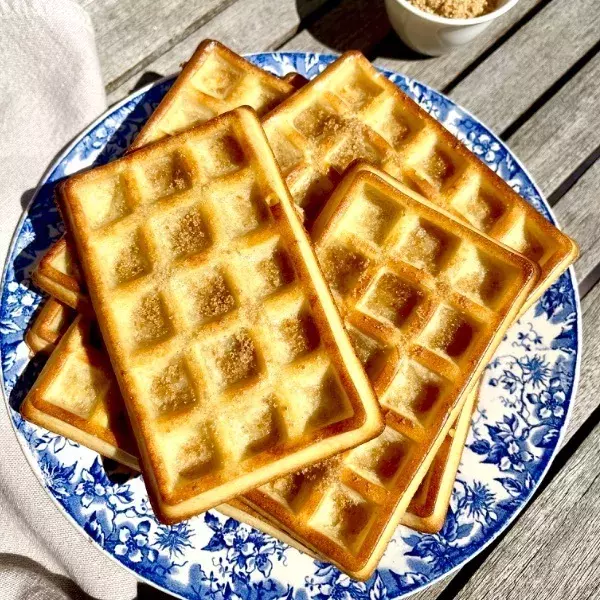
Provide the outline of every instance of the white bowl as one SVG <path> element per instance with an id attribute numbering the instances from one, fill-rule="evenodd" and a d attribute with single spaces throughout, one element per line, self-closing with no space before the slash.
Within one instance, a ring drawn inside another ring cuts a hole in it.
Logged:
<path id="1" fill-rule="evenodd" d="M 482 32 L 492 21 L 507 12 L 516 4 L 519 0 L 499 0 L 498 6 L 494 11 L 479 17 L 464 19 L 457 19 L 442 17 L 420 10 L 407 0 L 384 0 L 388 16 L 394 29 L 405 44 L 414 50 L 423 54 L 434 56 L 443 54 L 460 47 L 469 42 Z"/>

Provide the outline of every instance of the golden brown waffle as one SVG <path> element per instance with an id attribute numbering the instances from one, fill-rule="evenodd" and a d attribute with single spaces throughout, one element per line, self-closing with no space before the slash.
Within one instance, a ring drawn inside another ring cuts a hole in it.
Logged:
<path id="1" fill-rule="evenodd" d="M 42 258 L 32 273 L 33 282 L 40 288 L 66 305 L 81 312 L 91 313 L 91 307 L 85 286 L 74 251 L 64 236 L 63 236 L 58 242 L 54 243 Z"/>
<path id="2" fill-rule="evenodd" d="M 481 372 L 534 285 L 540 269 L 534 263 L 441 211 L 389 176 L 367 165 L 356 165 L 340 183 L 313 229 L 316 251 L 358 355 L 369 376 L 386 415 L 386 428 L 378 438 L 329 461 L 270 483 L 244 495 L 250 504 L 301 542 L 360 580 L 370 576 L 433 459 Z"/>
<path id="3" fill-rule="evenodd" d="M 281 79 L 253 65 L 218 42 L 208 40 L 201 43 L 151 117 L 139 133 L 128 152 L 178 131 L 186 130 L 215 116 L 243 105 L 250 105 L 262 114 L 280 102 L 305 84 L 308 80 L 296 73 L 290 73 Z M 65 238 L 61 238 L 44 256 L 33 274 L 33 279 L 37 286 L 69 306 L 83 312 L 91 313 L 88 297 L 75 254 Z"/>
<path id="4" fill-rule="evenodd" d="M 103 347 L 100 334 L 94 322 L 78 315 L 62 338 L 21 406 L 21 413 L 24 418 L 75 441 L 97 452 L 133 468 L 138 467 L 135 456 L 135 443 L 108 357 Z"/>
<path id="5" fill-rule="evenodd" d="M 110 164 L 72 177 L 57 190 L 67 225 L 75 241 L 97 315 L 137 439 L 146 484 L 158 517 L 169 523 L 196 514 L 284 473 L 293 471 L 374 437 L 382 428 L 377 401 L 355 355 L 255 113 L 242 107 L 188 132 L 137 151 Z"/>
<path id="6" fill-rule="evenodd" d="M 74 312 L 68 307 L 52 298 L 49 298 L 44 304 L 29 328 L 25 337 L 25 341 L 33 354 L 40 352 L 50 353 L 54 348 L 74 318 Z"/>
<path id="7" fill-rule="evenodd" d="M 206 39 L 199 46 L 157 108 L 136 137 L 128 152 L 135 150 L 150 143 L 189 129 L 194 126 L 205 122 L 219 115 L 243 105 L 247 105 L 255 109 L 259 116 L 263 116 L 305 83 L 305 79 L 295 74 L 283 79 L 262 70 L 218 42 Z"/>
<path id="8" fill-rule="evenodd" d="M 70 246 L 62 238 L 46 256 L 39 266 L 36 280 L 39 286 L 74 306 L 78 306 L 80 310 L 85 309 L 89 301 L 78 269 L 72 267 L 76 265 Z M 181 84 L 172 90 L 191 90 L 189 81 L 193 78 L 197 79 L 206 75 L 205 71 L 198 69 L 206 60 L 211 53 L 215 54 L 222 45 L 206 43 L 201 46 L 180 76 Z M 234 64 L 248 70 L 249 77 L 256 77 L 259 82 L 266 76 L 263 72 L 256 74 L 256 69 L 242 58 L 236 55 L 233 59 Z M 296 73 L 290 73 L 282 79 L 297 89 L 307 83 L 306 79 Z M 158 121 L 152 121 L 144 129 L 144 134 L 150 138 L 161 134 L 157 125 Z M 436 486 L 429 486 L 428 505 L 440 506 L 440 501 L 436 496 Z M 419 529 L 419 516 L 407 514 L 405 519 L 410 521 L 412 526 Z M 442 450 L 443 458 L 436 459 L 432 469 L 439 470 L 439 465 L 446 462 L 446 453 Z M 170 101 L 170 111 L 163 110 L 163 115 L 168 115 L 171 110 L 176 110 L 178 105 L 177 101 Z M 454 474 L 450 468 L 449 473 L 445 473 L 444 481 L 453 478 Z M 222 55 L 231 56 L 231 52 L 225 50 Z M 266 79 L 272 82 L 273 76 L 267 74 Z M 66 265 L 70 267 L 69 272 L 65 272 Z M 245 101 L 245 97 L 239 97 L 240 101 Z"/>
<path id="9" fill-rule="evenodd" d="M 550 223 L 434 119 L 374 68 L 360 52 L 348 52 L 295 94 L 272 111 L 264 120 L 264 127 L 293 197 L 304 212 L 306 225 L 310 229 L 347 166 L 359 157 L 381 168 L 430 200 L 468 222 L 474 227 L 530 258 L 541 266 L 542 276 L 523 309 L 531 306 L 548 286 L 577 258 L 578 250 L 574 242 Z"/>
<path id="10" fill-rule="evenodd" d="M 474 391 L 469 394 L 455 425 L 450 431 L 446 439 L 436 454 L 430 467 L 410 503 L 407 511 L 402 518 L 402 524 L 421 532 L 434 533 L 440 531 L 444 524 L 449 506 L 457 473 L 470 427 L 472 414 L 477 404 L 480 392 L 480 383 Z"/>

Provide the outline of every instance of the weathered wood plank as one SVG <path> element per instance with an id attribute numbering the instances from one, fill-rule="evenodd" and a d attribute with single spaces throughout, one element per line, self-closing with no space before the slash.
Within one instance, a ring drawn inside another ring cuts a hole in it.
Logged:
<path id="1" fill-rule="evenodd" d="M 523 162 L 544 191 L 556 189 L 600 144 L 600 112 L 597 107 L 598 97 L 598 82 L 600 78 L 600 55 L 597 55 L 575 75 L 571 81 L 566 85 L 517 130 L 508 140 L 510 147 Z"/>
<path id="2" fill-rule="evenodd" d="M 570 190 L 557 204 L 554 209 L 558 220 L 565 231 L 574 237 L 580 246 L 580 257 L 575 266 L 576 272 L 580 286 L 580 291 L 584 296 L 596 282 L 593 278 L 597 278 L 596 270 L 600 264 L 600 210 L 598 210 L 598 191 L 600 187 L 600 160 L 591 166 Z"/>
<path id="3" fill-rule="evenodd" d="M 517 119 L 535 100 L 552 86 L 573 64 L 590 50 L 598 40 L 600 27 L 600 13 L 594 0 L 554 0 L 537 13 L 456 86 L 450 95 L 497 131 L 502 131 Z M 317 51 L 343 50 L 352 47 L 357 47 L 368 53 L 381 38 L 386 26 L 382 25 L 386 18 L 379 1 L 371 4 L 366 0 L 354 0 L 343 3 L 286 43 L 282 48 Z M 434 59 L 395 60 L 378 57 L 374 63 L 406 73 L 438 88 L 444 88 L 515 22 L 527 12 L 536 6 L 538 2 L 521 0 L 514 9 L 492 26 L 468 48 L 461 52 Z M 544 69 L 532 69 L 531 65 L 543 63 Z"/>
<path id="4" fill-rule="evenodd" d="M 274 3 L 267 0 L 240 0 L 224 10 L 192 34 L 146 65 L 144 70 L 164 74 L 172 73 L 178 70 L 181 63 L 187 60 L 201 41 L 207 38 L 217 39 L 240 53 L 271 50 L 293 35 L 300 25 L 301 21 L 323 5 L 328 0 L 280 0 Z M 124 79 L 108 96 L 109 102 L 115 102 L 129 93 L 135 86 L 141 74 L 137 72 Z"/>
<path id="5" fill-rule="evenodd" d="M 581 600 L 598 597 L 598 581 L 600 573 L 600 457 L 597 450 L 600 443 L 600 423 L 595 428 L 548 486 L 534 502 L 456 597 L 462 600 L 485 598 L 490 599 L 547 600 L 571 598 Z M 596 372 L 594 380 L 588 379 L 590 391 L 598 395 L 600 381 Z"/>
<path id="6" fill-rule="evenodd" d="M 332 53 L 338 53 L 351 49 L 358 49 L 366 54 L 389 33 L 391 28 L 384 7 L 383 0 L 344 0 L 309 27 L 287 42 L 279 49 L 284 50 L 294 50 Z"/>
<path id="7" fill-rule="evenodd" d="M 157 2 L 153 0 L 95 0 L 85 6 L 91 18 L 95 29 L 97 46 L 104 80 L 108 92 L 118 86 L 121 79 L 129 73 L 142 71 L 153 58 L 162 54 L 179 41 L 187 36 L 234 0 L 171 0 L 167 2 Z"/>
<path id="8" fill-rule="evenodd" d="M 536 99 L 546 91 L 598 42 L 600 29 L 600 11 L 596 0 L 554 0 L 518 31 L 452 90 L 451 97 L 474 113 L 494 130 L 500 132 L 504 130 L 531 106 Z"/>

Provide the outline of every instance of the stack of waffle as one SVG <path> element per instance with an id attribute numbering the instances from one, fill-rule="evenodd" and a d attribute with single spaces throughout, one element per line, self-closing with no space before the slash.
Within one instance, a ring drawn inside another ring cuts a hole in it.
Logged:
<path id="1" fill-rule="evenodd" d="M 51 353 L 45 367 L 21 407 L 23 417 L 142 472 L 158 519 L 170 524 L 215 507 L 339 567 L 356 578 L 367 579 L 376 567 L 398 523 L 423 531 L 437 531 L 442 527 L 477 396 L 479 377 L 510 324 L 576 259 L 577 247 L 358 53 L 346 53 L 311 82 L 293 73 L 281 79 L 259 69 L 216 42 L 202 43 L 124 158 L 67 179 L 56 190 L 67 233 L 39 263 L 33 281 L 51 295 L 26 337 L 31 350 Z"/>

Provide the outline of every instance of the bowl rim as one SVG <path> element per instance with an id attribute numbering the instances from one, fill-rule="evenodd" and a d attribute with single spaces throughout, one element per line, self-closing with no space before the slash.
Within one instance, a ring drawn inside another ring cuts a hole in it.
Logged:
<path id="1" fill-rule="evenodd" d="M 460 26 L 474 25 L 488 22 L 504 14 L 516 5 L 519 0 L 508 0 L 501 6 L 489 13 L 478 17 L 468 18 L 455 18 L 445 17 L 430 13 L 418 8 L 408 0 L 386 0 L 386 3 L 393 2 L 401 5 L 402 7 L 416 16 L 436 24 Z"/>

